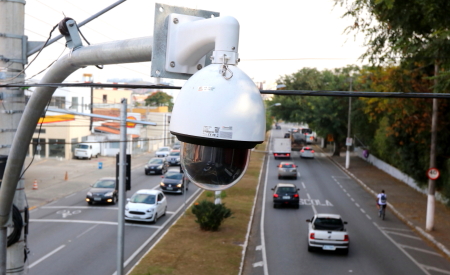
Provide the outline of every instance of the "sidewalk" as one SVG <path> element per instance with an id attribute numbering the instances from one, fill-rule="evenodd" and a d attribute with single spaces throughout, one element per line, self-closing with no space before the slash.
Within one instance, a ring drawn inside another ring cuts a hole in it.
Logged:
<path id="1" fill-rule="evenodd" d="M 89 160 L 85 159 L 81 160 L 75 159 L 68 160 L 48 159 L 35 159 L 32 164 L 25 173 L 23 177 L 25 181 L 25 190 L 30 210 L 71 194 L 88 188 L 98 179 L 102 177 L 115 177 L 115 157 L 100 157 Z M 132 157 L 131 164 L 131 169 L 140 168 L 144 171 L 144 164 L 154 155 L 151 153 L 144 153 Z M 25 170 L 32 158 L 27 158 L 24 165 Z M 36 180 L 38 188 L 37 190 L 33 189 L 34 181 Z M 99 162 L 103 164 L 99 170 Z"/>
<path id="2" fill-rule="evenodd" d="M 430 232 L 425 231 L 427 203 L 427 196 L 418 192 L 401 181 L 400 181 L 374 166 L 357 156 L 351 156 L 349 170 L 345 169 L 345 153 L 341 153 L 340 158 L 327 153 L 330 159 L 338 165 L 343 170 L 357 181 L 367 190 L 374 195 L 374 204 L 375 202 L 375 196 L 384 189 L 388 195 L 388 211 L 395 214 L 427 241 L 432 244 L 445 256 L 450 259 L 450 209 L 440 202 L 436 201 L 435 212 L 435 223 L 434 230 Z"/>

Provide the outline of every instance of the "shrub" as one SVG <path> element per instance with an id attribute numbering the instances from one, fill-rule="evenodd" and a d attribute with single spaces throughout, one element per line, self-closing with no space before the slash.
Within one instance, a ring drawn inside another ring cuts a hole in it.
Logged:
<path id="1" fill-rule="evenodd" d="M 204 200 L 199 203 L 195 203 L 192 209 L 192 213 L 196 216 L 197 220 L 195 222 L 199 223 L 202 230 L 211 231 L 217 231 L 224 219 L 230 217 L 232 214 L 231 210 L 227 208 L 224 204 L 219 204 L 217 205 L 210 201 Z"/>

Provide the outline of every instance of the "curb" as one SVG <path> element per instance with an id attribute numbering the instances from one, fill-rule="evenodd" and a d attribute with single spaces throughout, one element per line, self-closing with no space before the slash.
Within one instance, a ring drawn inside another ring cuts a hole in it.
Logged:
<path id="1" fill-rule="evenodd" d="M 450 250 L 444 246 L 444 245 L 437 241 L 436 241 L 434 237 L 421 228 L 417 226 L 416 226 L 402 215 L 392 204 L 388 203 L 388 206 L 391 211 L 400 219 L 404 222 L 410 227 L 417 232 L 424 238 L 432 243 L 443 253 L 449 258 L 450 258 Z M 364 183 L 364 182 L 359 179 L 353 174 L 346 169 L 340 164 L 334 160 L 329 156 L 327 156 L 330 160 L 344 172 L 350 176 L 355 180 L 365 189 L 370 193 L 371 193 L 375 196 L 378 194 Z"/>

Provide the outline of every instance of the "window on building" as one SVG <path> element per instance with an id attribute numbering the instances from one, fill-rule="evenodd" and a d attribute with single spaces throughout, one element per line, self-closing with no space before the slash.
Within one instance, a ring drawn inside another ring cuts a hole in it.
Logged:
<path id="1" fill-rule="evenodd" d="M 45 157 L 46 148 L 45 139 L 40 138 L 42 139 L 33 138 L 32 141 L 33 154 L 36 155 L 38 155 L 42 157 Z"/>
<path id="2" fill-rule="evenodd" d="M 60 157 L 65 158 L 65 140 L 63 139 L 49 139 L 49 157 Z"/>
<path id="3" fill-rule="evenodd" d="M 49 105 L 49 106 L 54 107 L 60 108 L 61 109 L 65 109 L 65 97 L 52 97 L 51 101 Z"/>
<path id="4" fill-rule="evenodd" d="M 72 138 L 71 141 L 71 152 L 74 153 L 74 151 L 75 147 L 79 144 L 77 144 L 78 142 L 78 138 Z"/>
<path id="5" fill-rule="evenodd" d="M 107 96 L 105 93 L 103 96 L 103 103 L 107 103 Z"/>
<path id="6" fill-rule="evenodd" d="M 109 144 L 109 148 L 119 149 L 120 147 L 120 142 L 110 142 Z"/>
<path id="7" fill-rule="evenodd" d="M 39 127 L 36 127 L 35 131 L 33 132 L 37 134 L 38 133 L 45 134 L 46 133 L 46 129 L 41 129 L 43 128 L 39 129 L 41 127 L 37 126 Z"/>
<path id="8" fill-rule="evenodd" d="M 79 109 L 78 108 L 79 103 L 78 102 L 78 97 L 72 97 L 72 100 L 70 109 L 73 109 L 77 111 L 77 113 Z"/>

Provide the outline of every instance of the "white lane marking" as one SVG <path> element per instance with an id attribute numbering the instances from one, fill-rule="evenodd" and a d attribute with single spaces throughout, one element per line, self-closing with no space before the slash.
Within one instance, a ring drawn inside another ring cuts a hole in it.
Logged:
<path id="1" fill-rule="evenodd" d="M 263 265 L 263 269 L 264 275 L 268 275 L 268 268 L 266 252 L 264 227 L 265 221 L 264 216 L 265 218 L 266 201 L 268 178 L 269 165 L 271 158 L 268 158 L 266 166 L 265 178 L 263 194 L 263 198 L 261 216 L 260 228 L 261 236 L 262 255 Z M 269 137 L 269 141 L 271 140 Z"/>
<path id="2" fill-rule="evenodd" d="M 406 245 L 400 244 L 399 245 L 404 248 L 413 250 L 425 253 L 442 257 L 442 255 L 436 252 L 430 250 L 422 249 Z"/>
<path id="3" fill-rule="evenodd" d="M 317 211 L 313 203 L 311 203 L 311 204 L 314 214 L 317 214 Z M 311 201 L 311 198 L 308 192 L 307 195 L 307 196 L 310 201 Z"/>
<path id="4" fill-rule="evenodd" d="M 347 191 L 344 187 L 343 190 L 346 194 L 347 192 Z"/>
<path id="5" fill-rule="evenodd" d="M 72 197 L 73 196 L 77 194 L 78 193 L 73 193 L 65 197 L 66 198 Z"/>
<path id="6" fill-rule="evenodd" d="M 354 202 L 354 199 L 353 198 L 349 198 L 353 201 L 351 202 Z"/>
<path id="7" fill-rule="evenodd" d="M 404 234 L 396 232 L 391 232 L 387 230 L 385 230 L 383 231 L 389 234 L 396 235 L 408 238 L 419 240 L 421 240 L 421 238 L 414 236 Z"/>
<path id="8" fill-rule="evenodd" d="M 254 263 L 253 264 L 254 269 L 256 267 L 263 267 L 264 265 L 263 261 L 258 262 Z"/>
<path id="9" fill-rule="evenodd" d="M 43 206 L 39 208 L 46 209 L 89 209 L 106 210 L 118 210 L 118 208 L 116 207 L 102 207 L 84 206 L 50 206 L 46 205 L 48 206 Z"/>
<path id="10" fill-rule="evenodd" d="M 304 183 L 305 182 L 301 182 L 302 185 L 305 190 L 306 188 L 306 187 Z"/>
<path id="11" fill-rule="evenodd" d="M 89 228 L 80 234 L 81 235 L 76 236 L 76 238 L 78 238 L 85 234 L 91 230 L 98 226 L 98 224 L 95 225 Z"/>
<path id="12" fill-rule="evenodd" d="M 367 214 L 366 213 L 366 217 L 370 220 L 373 219 Z"/>
<path id="13" fill-rule="evenodd" d="M 135 251 L 124 263 L 124 266 L 128 266 L 129 264 L 155 237 L 175 216 L 176 215 L 172 215 L 161 226 L 137 249 Z M 147 251 L 144 255 L 144 256 L 150 252 L 168 232 L 170 230 L 166 230 L 158 239 Z M 194 192 L 188 200 L 195 197 L 196 196 L 198 197 L 199 193 L 204 190 L 200 188 Z M 176 213 L 180 212 L 185 207 L 183 203 L 175 212 Z M 130 273 L 134 268 L 134 267 L 138 265 L 142 259 L 142 258 L 130 269 Z M 187 208 L 195 202 L 195 199 L 192 199 L 192 202 L 188 205 L 186 205 Z M 117 271 L 116 270 L 113 274 L 113 275 L 117 275 Z M 177 220 L 184 216 L 180 215 Z"/>
<path id="14" fill-rule="evenodd" d="M 28 221 L 33 222 L 38 222 L 57 223 L 72 223 L 91 224 L 111 225 L 116 225 L 119 223 L 115 222 L 97 221 L 81 220 L 53 219 L 31 219 Z M 124 225 L 129 226 L 143 227 L 154 228 L 160 228 L 161 226 L 148 225 L 140 224 L 133 224 L 127 223 Z"/>
<path id="15" fill-rule="evenodd" d="M 384 230 L 392 230 L 396 231 L 395 230 L 399 231 L 412 232 L 412 230 L 408 229 L 395 228 L 389 227 L 379 227 L 382 228 Z"/>
<path id="16" fill-rule="evenodd" d="M 46 205 L 51 205 L 56 203 L 58 201 L 54 201 L 52 202 L 51 202 L 48 204 Z"/>
<path id="17" fill-rule="evenodd" d="M 255 250 L 257 251 L 262 250 L 262 246 L 261 245 L 257 245 L 259 246 L 256 246 Z"/>
<path id="18" fill-rule="evenodd" d="M 423 265 L 417 262 L 411 255 L 407 253 L 405 249 L 404 249 L 398 244 L 383 230 L 374 222 L 373 223 L 378 230 L 389 240 L 401 251 L 418 267 L 426 274 L 428 275 L 432 275 L 423 267 Z"/>
<path id="19" fill-rule="evenodd" d="M 33 263 L 29 265 L 29 268 L 31 268 L 40 263 L 57 252 L 65 247 L 65 245 L 61 245 L 61 246 L 57 248 L 51 252 L 41 258 Z"/>
<path id="20" fill-rule="evenodd" d="M 349 193 L 346 193 L 348 197 L 351 197 Z"/>
<path id="21" fill-rule="evenodd" d="M 446 274 L 450 274 L 450 272 L 446 270 L 440 269 L 435 267 L 424 265 L 422 265 L 425 269 L 434 271 Z"/>
<path id="22" fill-rule="evenodd" d="M 361 206 L 357 203 L 354 204 L 359 208 Z"/>
<path id="23" fill-rule="evenodd" d="M 360 208 L 360 210 L 362 213 L 366 213 L 364 209 Z"/>

